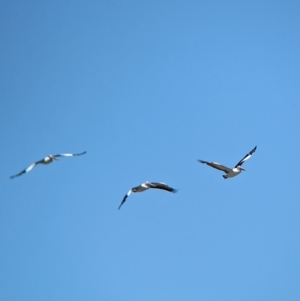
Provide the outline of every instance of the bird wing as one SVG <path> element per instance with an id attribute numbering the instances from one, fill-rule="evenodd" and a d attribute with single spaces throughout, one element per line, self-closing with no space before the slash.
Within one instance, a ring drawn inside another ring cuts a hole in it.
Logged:
<path id="1" fill-rule="evenodd" d="M 160 189 L 164 190 L 174 193 L 178 192 L 177 191 L 177 190 L 173 188 L 162 182 L 152 182 L 148 185 L 150 185 L 150 188 Z"/>
<path id="2" fill-rule="evenodd" d="M 16 177 L 21 176 L 21 175 L 30 171 L 38 164 L 42 162 L 40 161 L 44 161 L 42 160 L 35 162 L 25 169 L 23 170 L 19 173 L 10 177 L 12 179 Z"/>
<path id="3" fill-rule="evenodd" d="M 120 209 L 121 207 L 125 202 L 128 196 L 131 194 L 132 190 L 130 189 L 126 195 L 124 197 L 119 207 L 117 208 Z"/>
<path id="4" fill-rule="evenodd" d="M 235 168 L 239 166 L 243 166 L 242 165 L 246 160 L 250 159 L 252 155 L 256 150 L 257 146 L 255 146 L 255 148 L 250 151 L 247 155 L 236 164 Z"/>
<path id="5" fill-rule="evenodd" d="M 85 150 L 84 152 L 76 154 L 69 153 L 65 154 L 58 154 L 53 157 L 67 157 L 78 156 L 83 155 L 87 152 Z"/>
<path id="6" fill-rule="evenodd" d="M 208 164 L 207 165 L 219 170 L 226 172 L 224 173 L 229 173 L 232 169 L 222 165 L 216 162 L 209 162 L 201 160 L 199 160 L 197 161 L 204 164 Z"/>

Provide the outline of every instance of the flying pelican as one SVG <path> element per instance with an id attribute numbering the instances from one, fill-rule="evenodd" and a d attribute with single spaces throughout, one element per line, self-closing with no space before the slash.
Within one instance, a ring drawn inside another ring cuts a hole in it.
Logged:
<path id="1" fill-rule="evenodd" d="M 147 181 L 138 186 L 130 189 L 126 195 L 124 197 L 118 209 L 122 208 L 121 207 L 125 202 L 127 198 L 131 193 L 142 192 L 151 188 L 165 190 L 174 193 L 178 192 L 177 191 L 176 189 L 170 187 L 166 184 L 162 182 L 149 182 Z"/>
<path id="2" fill-rule="evenodd" d="M 67 157 L 78 156 L 82 155 L 86 153 L 86 151 L 83 152 L 78 154 L 62 154 L 54 155 L 49 155 L 42 159 L 31 164 L 30 166 L 23 170 L 19 173 L 10 177 L 12 179 L 30 171 L 37 165 L 39 164 L 43 164 L 45 165 L 50 163 L 56 160 L 58 160 L 59 157 Z"/>
<path id="3" fill-rule="evenodd" d="M 225 172 L 226 174 L 227 175 L 223 175 L 224 179 L 234 177 L 241 173 L 241 171 L 245 171 L 246 170 L 241 167 L 244 162 L 249 159 L 256 150 L 257 146 L 255 146 L 255 148 L 250 151 L 246 156 L 237 163 L 235 167 L 231 169 L 231 168 L 226 167 L 216 162 L 209 162 L 201 160 L 197 160 L 201 163 L 206 164 L 214 168 Z"/>

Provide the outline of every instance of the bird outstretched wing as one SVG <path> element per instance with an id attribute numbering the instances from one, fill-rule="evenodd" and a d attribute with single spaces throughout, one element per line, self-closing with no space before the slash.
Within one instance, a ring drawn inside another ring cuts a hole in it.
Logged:
<path id="1" fill-rule="evenodd" d="M 69 153 L 63 154 L 58 154 L 52 157 L 57 157 L 55 158 L 60 157 L 67 157 L 78 156 L 86 154 L 86 151 L 84 151 L 84 152 L 76 154 Z"/>
<path id="2" fill-rule="evenodd" d="M 21 175 L 30 171 L 38 164 L 42 162 L 44 160 L 40 160 L 38 161 L 33 163 L 28 167 L 17 174 L 10 177 L 12 179 L 16 177 L 21 176 Z"/>
<path id="3" fill-rule="evenodd" d="M 244 156 L 244 158 L 239 161 L 236 165 L 235 168 L 239 166 L 243 166 L 242 165 L 246 160 L 250 159 L 253 154 L 256 150 L 257 146 L 255 146 L 255 148 L 251 150 L 248 154 Z"/>
<path id="4" fill-rule="evenodd" d="M 202 163 L 214 168 L 225 172 L 225 173 L 229 173 L 231 170 L 231 168 L 229 168 L 220 164 L 216 162 L 209 162 L 201 160 L 198 160 L 198 162 Z"/>
<path id="5" fill-rule="evenodd" d="M 162 182 L 152 182 L 148 185 L 150 185 L 150 188 L 159 189 L 165 190 L 170 192 L 175 193 L 177 192 L 177 189 L 175 189 Z"/>
<path id="6" fill-rule="evenodd" d="M 131 188 L 126 195 L 124 197 L 121 203 L 118 208 L 119 210 L 121 207 L 125 202 L 128 196 L 131 194 L 132 190 Z"/>

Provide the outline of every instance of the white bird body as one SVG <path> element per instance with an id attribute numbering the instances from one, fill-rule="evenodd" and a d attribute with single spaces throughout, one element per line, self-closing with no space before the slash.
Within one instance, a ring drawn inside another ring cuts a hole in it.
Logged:
<path id="1" fill-rule="evenodd" d="M 227 176 L 227 178 L 235 177 L 236 176 L 241 173 L 242 170 L 238 168 L 234 168 L 229 172 L 228 172 L 226 176 Z"/>
<path id="2" fill-rule="evenodd" d="M 127 198 L 131 193 L 142 192 L 151 188 L 154 188 L 168 191 L 169 192 L 176 193 L 177 191 L 176 189 L 172 188 L 166 184 L 162 182 L 149 182 L 147 181 L 136 187 L 131 188 L 128 192 L 124 197 L 118 209 L 120 209 L 122 205 L 123 205 Z"/>
<path id="3" fill-rule="evenodd" d="M 51 155 L 48 155 L 50 156 L 46 156 L 42 161 L 41 159 L 40 164 L 47 164 L 52 163 L 55 159 L 58 160 L 56 158 Z"/>
<path id="4" fill-rule="evenodd" d="M 141 184 L 141 185 L 134 188 L 132 189 L 136 190 L 133 192 L 142 192 L 149 189 L 150 188 L 149 184 L 148 186 L 146 181 L 145 183 Z"/>
<path id="5" fill-rule="evenodd" d="M 198 160 L 198 162 L 205 164 L 214 168 L 222 171 L 226 173 L 226 175 L 223 175 L 224 179 L 230 178 L 234 177 L 238 175 L 243 171 L 245 171 L 245 169 L 241 167 L 244 162 L 249 159 L 256 150 L 257 146 L 255 146 L 255 148 L 250 151 L 243 159 L 238 162 L 234 168 L 229 168 L 220 164 L 216 162 L 209 162 L 201 160 Z"/>

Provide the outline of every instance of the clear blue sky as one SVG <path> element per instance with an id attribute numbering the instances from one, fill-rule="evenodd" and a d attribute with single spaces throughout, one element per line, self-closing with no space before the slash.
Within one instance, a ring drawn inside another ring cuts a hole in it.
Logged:
<path id="1" fill-rule="evenodd" d="M 0 299 L 4 301 L 126 300 L 253 301 L 300 301 L 300 201 L 299 186 L 300 38 L 300 1 L 15 1 L 2 0 L 0 4 L 0 75 L 1 97 L 0 124 L 1 129 L 0 272 Z M 224 180 L 221 172 L 198 163 L 197 159 L 216 161 L 232 167 L 256 145 L 258 150 L 244 166 L 248 170 L 234 179 Z M 116 210 L 127 190 L 146 181 L 164 181 L 180 191 L 175 195 L 157 190 L 131 195 L 120 210 Z M 74 158 L 64 158 L 48 166 L 38 166 L 29 173 L 13 180 L 8 178 L 47 154 L 85 151 L 87 155 Z"/>

